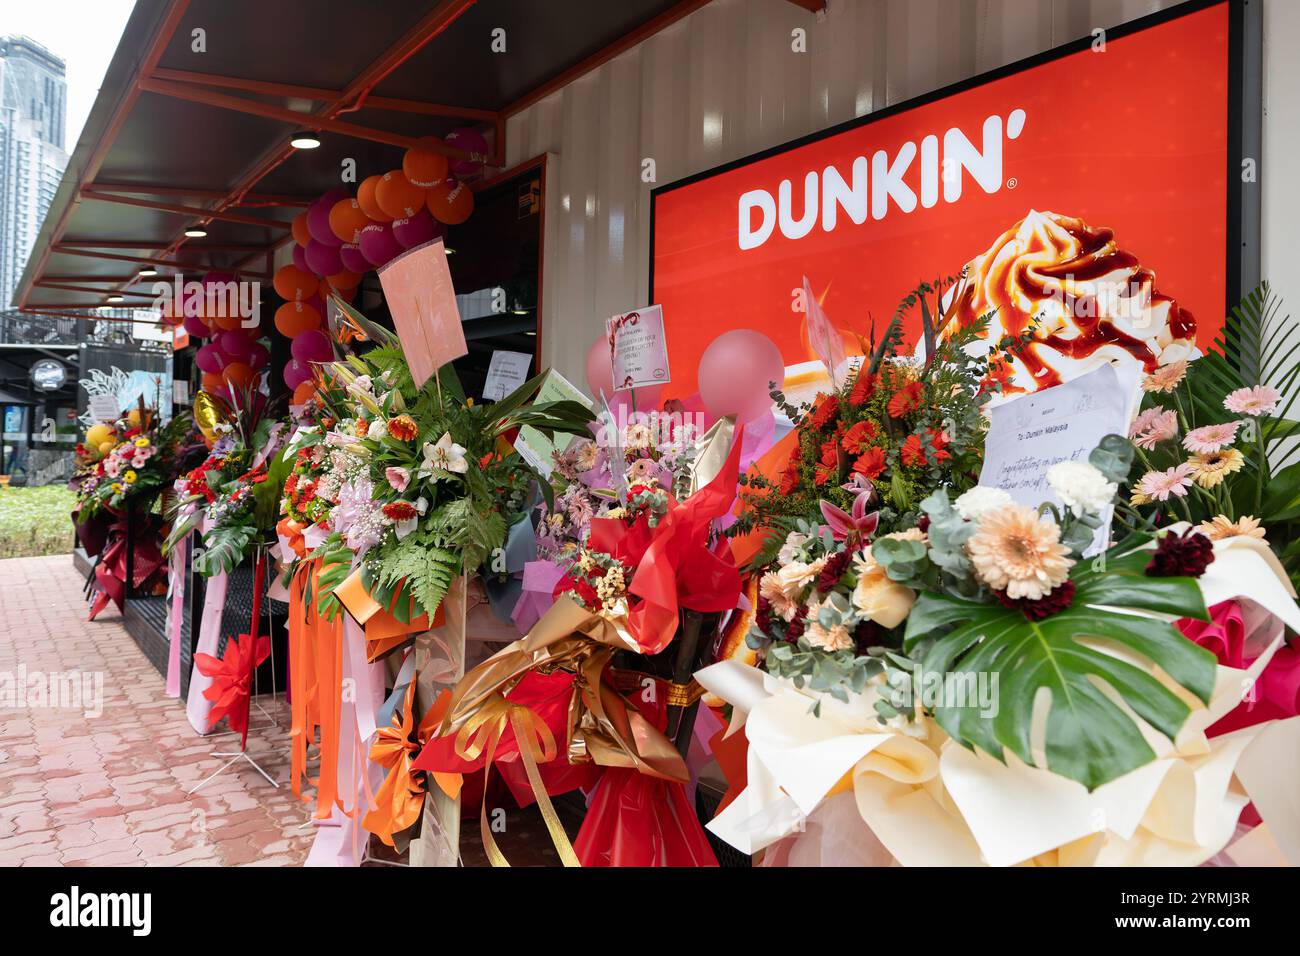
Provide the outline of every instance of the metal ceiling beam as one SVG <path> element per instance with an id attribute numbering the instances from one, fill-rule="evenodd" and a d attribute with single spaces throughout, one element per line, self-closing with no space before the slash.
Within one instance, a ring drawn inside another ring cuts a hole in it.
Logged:
<path id="1" fill-rule="evenodd" d="M 153 301 L 156 297 L 150 294 L 126 291 L 107 290 L 73 284 L 66 284 L 42 280 L 35 283 L 35 285 L 42 288 L 57 289 L 68 291 L 83 292 L 99 295 L 121 295 L 125 297 L 141 298 Z"/>
<path id="2" fill-rule="evenodd" d="M 298 129 L 309 128 L 406 149 L 420 145 L 418 138 L 370 128 L 320 115 L 298 111 L 241 97 L 228 95 L 196 86 L 147 78 L 140 81 L 140 88 L 148 92 L 279 121 Z M 470 152 L 439 142 L 422 145 L 427 149 L 455 159 L 472 159 Z"/>
<path id="3" fill-rule="evenodd" d="M 205 208 L 123 196 L 105 192 L 101 192 L 92 186 L 83 186 L 79 192 L 82 198 L 155 210 L 182 215 L 200 221 L 218 220 L 250 225 L 287 230 L 291 229 L 291 223 L 285 221 L 228 212 L 217 212 Z"/>
<path id="4" fill-rule="evenodd" d="M 98 252 L 55 245 L 51 251 L 60 254 L 115 261 L 160 265 L 182 271 L 206 272 L 212 268 L 211 264 L 182 262 L 156 257 L 127 256 L 121 254 Z M 267 273 L 250 271 L 245 269 L 223 267 L 223 271 L 229 271 L 241 275 L 262 279 L 270 278 Z"/>
<path id="5" fill-rule="evenodd" d="M 226 190 L 168 186 L 132 183 L 110 183 L 94 182 L 86 187 L 101 192 L 111 192 L 132 195 L 155 195 L 182 198 L 211 199 L 225 199 L 228 194 Z M 270 205 L 292 207 L 307 207 L 315 197 L 259 193 L 249 193 L 243 197 L 243 205 Z"/>
<path id="6" fill-rule="evenodd" d="M 109 249 L 158 249 L 157 240 L 77 240 L 63 239 L 59 245 L 70 248 Z M 263 250 L 265 246 L 248 243 L 212 243 L 206 244 L 188 243 L 186 249 L 198 252 L 249 252 Z"/>

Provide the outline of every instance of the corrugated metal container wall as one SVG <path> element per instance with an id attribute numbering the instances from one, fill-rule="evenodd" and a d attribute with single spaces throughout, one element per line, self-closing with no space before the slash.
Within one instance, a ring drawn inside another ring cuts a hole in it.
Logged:
<path id="1" fill-rule="evenodd" d="M 867 113 L 1174 4 L 1177 0 L 832 0 L 821 20 L 786 0 L 715 0 L 699 11 L 508 120 L 508 166 L 547 152 L 555 155 L 549 172 L 542 317 L 542 360 L 581 384 L 586 349 L 602 330 L 605 317 L 648 301 L 649 189 Z M 806 29 L 806 53 L 792 50 L 794 29 Z M 641 181 L 644 159 L 655 160 L 655 184 Z"/>

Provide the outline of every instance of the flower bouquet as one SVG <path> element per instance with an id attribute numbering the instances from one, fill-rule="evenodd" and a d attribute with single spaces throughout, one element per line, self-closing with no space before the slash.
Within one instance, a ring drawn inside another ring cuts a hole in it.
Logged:
<path id="1" fill-rule="evenodd" d="M 918 529 L 867 541 L 869 520 L 839 540 L 831 530 L 792 544 L 765 581 L 752 641 L 760 648 L 762 672 L 729 660 L 700 672 L 698 680 L 730 702 L 749 736 L 749 786 L 710 826 L 740 849 L 754 853 L 799 828 L 808 815 L 836 813 L 836 795 L 850 794 L 864 823 L 863 855 L 878 862 L 969 864 L 1203 861 L 1227 844 L 1245 799 L 1228 782 L 1248 739 L 1206 738 L 1204 729 L 1237 704 L 1248 685 L 1235 678 L 1258 674 L 1278 641 L 1246 672 L 1216 667 L 1214 656 L 1181 635 L 1171 620 L 1205 621 L 1207 597 L 1251 591 L 1282 619 L 1300 621 L 1293 601 L 1266 591 L 1270 575 L 1214 570 L 1218 547 L 1197 531 L 1136 532 L 1094 558 L 1084 558 L 1103 510 L 1130 469 L 1132 450 L 1121 436 L 1109 436 L 1088 461 L 1053 466 L 1047 480 L 1065 508 L 1020 506 L 999 489 L 973 488 L 954 499 L 942 489 L 923 499 Z M 1192 784 L 1187 770 L 1204 764 L 1220 775 Z"/>

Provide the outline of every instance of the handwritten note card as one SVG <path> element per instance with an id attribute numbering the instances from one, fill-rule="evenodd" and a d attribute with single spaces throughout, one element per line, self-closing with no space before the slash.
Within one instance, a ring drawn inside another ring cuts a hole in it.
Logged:
<path id="1" fill-rule="evenodd" d="M 1045 502 L 1061 505 L 1045 479 L 1049 467 L 1061 461 L 1087 461 L 1089 454 L 1107 434 L 1126 434 L 1138 401 L 1138 377 L 1142 369 L 1134 362 L 1120 367 L 1105 365 L 1064 384 L 1010 400 L 992 409 L 980 485 L 1005 489 L 1018 503 L 1035 507 Z M 1102 543 L 1108 531 L 1110 516 L 1107 512 L 1097 543 Z"/>
<path id="2" fill-rule="evenodd" d="M 391 261 L 378 272 L 381 285 L 415 384 L 419 388 L 439 367 L 468 352 L 443 242 L 438 239 L 411 249 Z"/>
<path id="3" fill-rule="evenodd" d="M 483 390 L 483 399 L 493 401 L 500 400 L 526 381 L 533 356 L 527 353 L 501 350 L 495 350 L 492 354 Z"/>
<path id="4" fill-rule="evenodd" d="M 636 311 L 613 316 L 607 319 L 607 334 L 610 347 L 614 389 L 619 390 L 666 383 L 670 378 L 662 311 L 661 306 L 653 305 Z"/>

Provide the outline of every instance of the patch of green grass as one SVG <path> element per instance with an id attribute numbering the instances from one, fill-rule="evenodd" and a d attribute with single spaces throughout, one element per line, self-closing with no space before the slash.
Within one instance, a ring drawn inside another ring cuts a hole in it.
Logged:
<path id="1" fill-rule="evenodd" d="M 74 534 L 70 514 L 76 502 L 76 495 L 61 484 L 33 488 L 0 486 L 0 559 L 5 558 L 70 553 L 73 547 Z"/>

